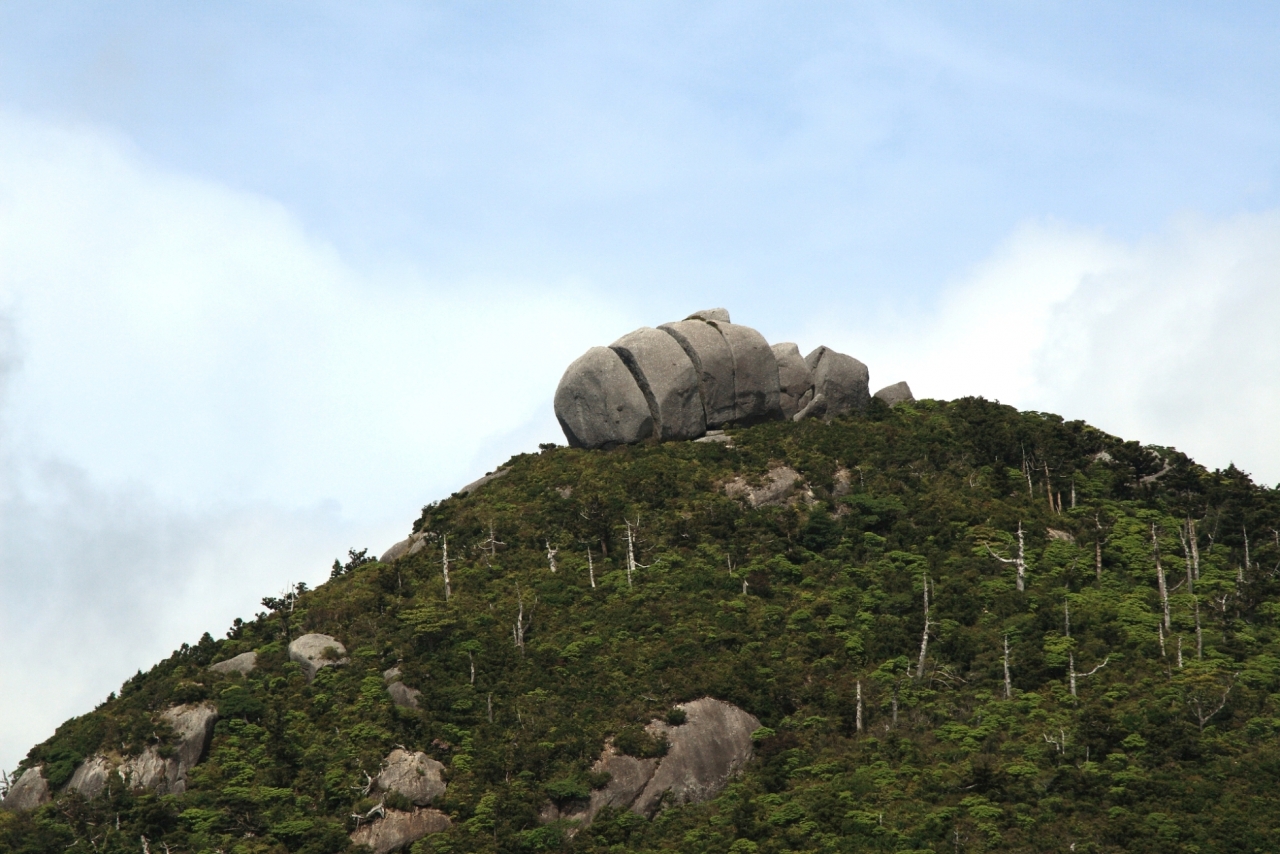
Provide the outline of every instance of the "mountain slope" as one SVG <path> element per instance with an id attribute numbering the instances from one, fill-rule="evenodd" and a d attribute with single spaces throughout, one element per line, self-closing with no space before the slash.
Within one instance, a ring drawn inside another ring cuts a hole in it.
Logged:
<path id="1" fill-rule="evenodd" d="M 422 510 L 418 551 L 386 565 L 354 554 L 323 587 L 279 600 L 217 642 L 208 636 L 132 680 L 94 712 L 68 722 L 26 759 L 58 790 L 90 756 L 168 755 L 179 742 L 161 714 L 177 704 L 216 703 L 221 716 L 204 760 L 190 769 L 184 793 L 159 795 L 112 786 L 92 801 L 67 791 L 33 812 L 0 812 L 0 845 L 21 852 L 142 850 L 250 852 L 339 852 L 380 799 L 368 783 L 397 744 L 442 763 L 448 789 L 431 803 L 452 825 L 415 843 L 414 852 L 671 850 L 723 852 L 910 850 L 1265 851 L 1278 849 L 1280 674 L 1280 496 L 1234 469 L 1210 473 L 1175 451 L 1129 444 L 1079 423 L 966 398 L 885 409 L 832 422 L 770 423 L 730 432 L 733 446 L 712 442 L 642 445 L 605 452 L 556 448 L 511 459 L 506 476 Z M 606 809 L 587 830 L 546 819 L 548 803 L 580 803 L 605 781 L 591 771 L 608 738 L 637 754 L 652 748 L 639 726 L 679 704 L 709 695 L 758 717 L 754 759 L 714 801 L 664 809 L 653 819 Z M 307 675 L 288 655 L 289 641 L 312 631 L 337 638 L 349 659 Z M 247 674 L 210 672 L 207 665 L 256 650 L 258 667 Z M 393 703 L 384 670 L 418 691 L 417 708 Z"/>

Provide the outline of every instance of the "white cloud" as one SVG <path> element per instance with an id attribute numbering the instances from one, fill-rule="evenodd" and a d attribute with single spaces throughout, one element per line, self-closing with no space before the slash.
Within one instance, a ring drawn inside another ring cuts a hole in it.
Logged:
<path id="1" fill-rule="evenodd" d="M 1081 418 L 1125 438 L 1177 447 L 1212 468 L 1234 462 L 1270 486 L 1280 481 L 1280 449 L 1274 424 L 1280 423 L 1280 347 L 1274 331 L 1280 327 L 1280 213 L 1247 214 L 1217 223 L 1186 216 L 1159 234 L 1130 244 L 1084 229 L 1049 222 L 1024 226 L 974 271 L 957 281 L 928 316 L 884 323 L 870 339 L 845 332 L 842 339 L 851 352 L 864 352 L 878 383 L 907 378 L 918 396 L 945 398 L 978 394 L 1018 406 Z"/>

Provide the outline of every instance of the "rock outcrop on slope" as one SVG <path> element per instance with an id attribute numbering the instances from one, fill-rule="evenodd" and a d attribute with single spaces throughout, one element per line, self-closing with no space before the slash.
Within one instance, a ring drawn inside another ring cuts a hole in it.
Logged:
<path id="1" fill-rule="evenodd" d="M 302 667 L 308 682 L 312 681 L 319 670 L 324 667 L 347 663 L 346 648 L 332 636 L 316 633 L 311 633 L 299 637 L 291 642 L 288 649 L 290 659 Z"/>
<path id="2" fill-rule="evenodd" d="M 650 818 L 663 807 L 702 802 L 715 798 L 735 776 L 739 775 L 753 754 L 752 733 L 761 726 L 759 720 L 735 705 L 712 698 L 703 698 L 676 706 L 685 712 L 685 722 L 676 726 L 656 719 L 645 728 L 649 734 L 667 740 L 668 750 L 664 757 L 641 759 L 621 754 L 610 741 L 591 770 L 596 773 L 608 773 L 610 782 L 603 788 L 593 791 L 588 803 L 561 811 L 552 806 L 543 812 L 544 820 L 565 819 L 586 827 L 605 806 L 625 809 Z"/>
<path id="3" fill-rule="evenodd" d="M 429 834 L 445 831 L 452 825 L 449 817 L 438 810 L 425 808 L 406 811 L 386 809 L 384 815 L 369 823 L 364 824 L 350 835 L 352 842 L 357 845 L 366 845 L 376 854 L 383 854 L 408 845 Z"/>
<path id="4" fill-rule="evenodd" d="M 208 670 L 224 674 L 238 673 L 247 674 L 257 668 L 257 653 L 253 650 L 235 656 L 229 659 L 209 665 Z"/>
<path id="5" fill-rule="evenodd" d="M 377 791 L 388 793 L 395 791 L 400 793 L 417 806 L 426 806 L 445 792 L 446 785 L 443 779 L 444 765 L 421 752 L 413 752 L 400 748 L 395 748 L 384 761 L 384 768 L 374 780 Z"/>
<path id="6" fill-rule="evenodd" d="M 27 769 L 11 787 L 0 805 L 7 809 L 18 811 L 29 811 L 48 802 L 51 798 L 51 792 L 43 773 L 43 767 L 35 766 Z"/>
<path id="7" fill-rule="evenodd" d="M 852 411 L 865 411 L 870 402 L 868 369 L 861 361 L 823 346 L 803 358 L 794 342 L 770 345 L 756 329 L 730 322 L 727 310 L 719 308 L 694 313 L 684 320 L 635 330 L 606 347 L 594 347 L 568 367 L 558 386 L 554 403 L 555 413 L 571 447 L 607 448 L 652 438 L 665 441 L 699 439 L 709 430 L 779 419 L 831 418 Z M 912 399 L 904 382 L 882 390 L 889 405 Z"/>

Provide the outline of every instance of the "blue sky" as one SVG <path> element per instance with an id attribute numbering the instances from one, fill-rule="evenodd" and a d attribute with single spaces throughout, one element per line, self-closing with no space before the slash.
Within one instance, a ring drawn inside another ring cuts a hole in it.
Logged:
<path id="1" fill-rule="evenodd" d="M 1280 10 L 1269 4 L 1010 3 L 878 4 L 34 3 L 0 4 L 0 647 L 0 768 L 12 768 L 30 745 L 184 641 L 220 631 L 289 581 L 319 582 L 347 546 L 383 549 L 406 532 L 419 507 L 539 442 L 559 439 L 549 402 L 562 368 L 589 346 L 717 304 L 776 341 L 834 345 L 869 363 L 874 386 L 906 378 L 921 396 L 976 394 L 1085 419 L 1130 438 L 1178 447 L 1214 466 L 1234 461 L 1269 483 L 1280 481 L 1277 445 L 1280 299 Z"/>

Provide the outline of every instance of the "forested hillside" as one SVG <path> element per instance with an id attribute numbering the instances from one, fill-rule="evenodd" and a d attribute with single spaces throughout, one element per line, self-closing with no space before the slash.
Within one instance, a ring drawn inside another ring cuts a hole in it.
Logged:
<path id="1" fill-rule="evenodd" d="M 841 852 L 868 851 L 1280 851 L 1280 496 L 1234 469 L 1210 473 L 1177 451 L 1125 442 L 1081 423 L 965 398 L 872 409 L 869 415 L 730 430 L 731 442 L 646 444 L 599 452 L 553 447 L 511 459 L 503 477 L 425 508 L 414 526 L 424 545 L 387 565 L 353 551 L 321 587 L 268 598 L 257 618 L 183 648 L 30 752 L 23 768 L 41 766 L 55 800 L 29 812 L 0 811 L 0 848 L 22 852 L 340 852 L 382 801 L 368 784 L 393 748 L 421 751 L 444 765 L 447 790 L 432 803 L 451 824 L 412 843 L 412 852 L 531 851 Z M 655 718 L 678 722 L 673 706 L 705 696 L 731 702 L 760 720 L 746 770 L 712 801 L 661 809 L 653 819 L 608 808 L 583 830 L 546 809 L 582 801 L 607 782 L 591 770 L 607 738 L 634 755 L 663 751 L 640 727 Z M 220 713 L 207 754 L 190 772 L 185 793 L 159 795 L 114 785 L 92 800 L 64 789 L 76 768 L 96 753 L 125 758 L 174 744 L 163 710 L 206 700 Z M 288 655 L 289 642 L 312 631 L 339 639 L 348 659 L 320 668 L 313 681 Z M 209 665 L 255 650 L 257 667 L 246 674 L 209 671 Z M 394 703 L 384 673 L 396 667 L 418 706 Z"/>

